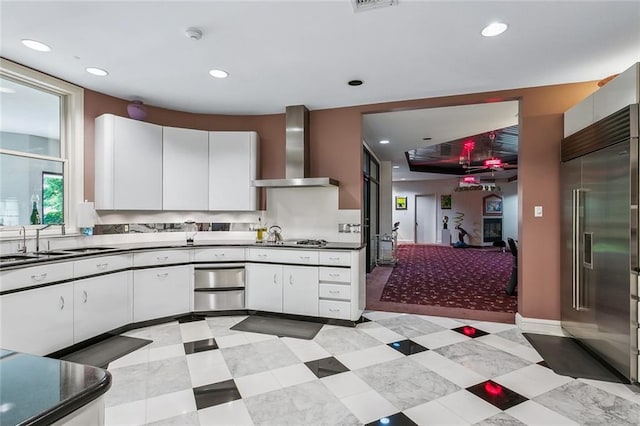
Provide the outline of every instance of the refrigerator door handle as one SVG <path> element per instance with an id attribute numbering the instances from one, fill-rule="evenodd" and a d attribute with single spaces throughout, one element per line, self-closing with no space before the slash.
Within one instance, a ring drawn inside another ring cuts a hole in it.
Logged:
<path id="1" fill-rule="evenodd" d="M 581 189 L 574 189 L 572 192 L 572 308 L 576 310 L 581 310 L 581 297 L 582 277 L 581 270 L 582 266 L 581 257 L 581 235 L 582 225 L 581 221 L 582 205 Z"/>

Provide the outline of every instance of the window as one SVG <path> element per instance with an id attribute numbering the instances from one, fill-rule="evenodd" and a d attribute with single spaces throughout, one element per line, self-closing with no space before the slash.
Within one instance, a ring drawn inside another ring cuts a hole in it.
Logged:
<path id="1" fill-rule="evenodd" d="M 2 95 L 0 99 L 0 226 L 14 226 L 31 225 L 32 203 L 36 202 L 41 224 L 65 224 L 73 231 L 75 219 L 75 208 L 83 199 L 84 184 L 83 169 L 83 148 L 84 114 L 83 89 L 57 79 L 0 58 L 0 88 Z"/>

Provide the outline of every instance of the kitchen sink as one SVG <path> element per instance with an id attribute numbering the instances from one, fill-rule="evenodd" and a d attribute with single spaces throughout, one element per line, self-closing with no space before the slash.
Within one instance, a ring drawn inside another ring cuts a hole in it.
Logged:
<path id="1" fill-rule="evenodd" d="M 27 255 L 16 254 L 12 254 L 10 255 L 6 255 L 0 256 L 0 263 L 9 262 L 13 262 L 29 260 L 37 259 L 37 256 Z"/>
<path id="2" fill-rule="evenodd" d="M 112 250 L 115 248 L 107 247 L 85 247 L 81 248 L 77 248 L 65 249 L 63 251 L 67 252 L 84 253 L 91 252 L 95 252 L 107 250 Z"/>

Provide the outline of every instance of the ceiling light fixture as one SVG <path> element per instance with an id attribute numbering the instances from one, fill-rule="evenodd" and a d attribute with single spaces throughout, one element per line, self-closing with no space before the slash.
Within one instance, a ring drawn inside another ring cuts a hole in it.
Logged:
<path id="1" fill-rule="evenodd" d="M 185 36 L 189 38 L 189 39 L 196 40 L 196 41 L 201 39 L 203 34 L 201 30 L 197 28 L 191 27 L 193 28 L 188 28 L 185 32 Z"/>
<path id="2" fill-rule="evenodd" d="M 226 71 L 217 69 L 213 69 L 209 71 L 209 73 L 210 75 L 215 78 L 221 78 L 219 79 L 226 78 L 227 78 L 229 74 Z"/>
<path id="3" fill-rule="evenodd" d="M 101 76 L 101 77 L 109 75 L 107 74 L 109 73 L 105 70 L 100 68 L 92 67 L 87 67 L 86 70 L 86 72 L 96 76 Z"/>
<path id="4" fill-rule="evenodd" d="M 52 49 L 49 46 L 41 42 L 34 40 L 28 39 L 24 39 L 20 41 L 27 47 L 37 51 L 44 52 L 48 52 Z"/>
<path id="5" fill-rule="evenodd" d="M 501 34 L 506 31 L 507 27 L 508 27 L 507 24 L 500 22 L 493 22 L 485 27 L 481 32 L 482 35 L 486 37 L 493 37 Z"/>
<path id="6" fill-rule="evenodd" d="M 399 165 L 395 165 L 394 164 L 393 169 L 398 169 L 401 167 Z"/>
<path id="7" fill-rule="evenodd" d="M 379 143 L 382 144 L 388 144 L 391 142 L 388 140 L 380 140 Z"/>
<path id="8" fill-rule="evenodd" d="M 359 86 L 363 84 L 363 81 L 358 79 L 353 79 L 355 80 L 348 81 L 348 85 L 351 86 Z"/>

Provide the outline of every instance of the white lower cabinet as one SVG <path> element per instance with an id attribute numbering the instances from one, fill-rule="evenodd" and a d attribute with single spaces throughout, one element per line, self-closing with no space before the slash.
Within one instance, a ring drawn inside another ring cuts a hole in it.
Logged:
<path id="1" fill-rule="evenodd" d="M 249 309 L 273 312 L 283 312 L 283 301 L 282 297 L 283 285 L 283 267 L 279 265 L 259 264 L 245 264 L 246 282 L 246 307 Z"/>
<path id="2" fill-rule="evenodd" d="M 0 315 L 1 321 L 0 348 L 39 355 L 44 355 L 73 344 L 74 315 L 73 308 L 73 283 L 67 283 L 4 295 L 0 297 Z"/>
<path id="3" fill-rule="evenodd" d="M 74 281 L 74 343 L 80 342 L 131 322 L 131 283 L 132 271 L 128 271 Z"/>
<path id="4" fill-rule="evenodd" d="M 283 312 L 293 314 L 314 316 L 318 316 L 318 267 L 301 267 L 286 266 L 282 268 L 284 280 L 283 285 Z"/>
<path id="5" fill-rule="evenodd" d="M 133 300 L 133 321 L 137 322 L 190 312 L 190 302 L 192 295 L 192 269 L 191 265 L 171 267 L 143 269 L 134 271 Z"/>

